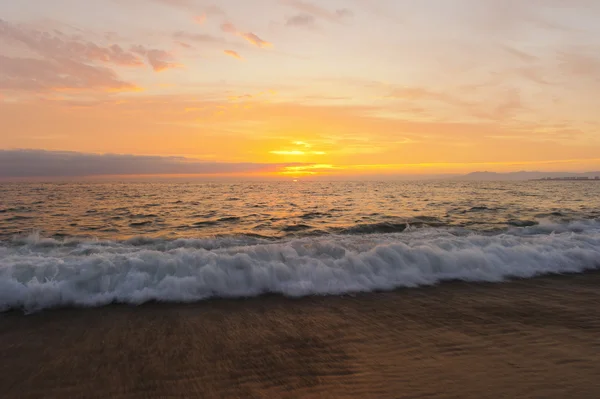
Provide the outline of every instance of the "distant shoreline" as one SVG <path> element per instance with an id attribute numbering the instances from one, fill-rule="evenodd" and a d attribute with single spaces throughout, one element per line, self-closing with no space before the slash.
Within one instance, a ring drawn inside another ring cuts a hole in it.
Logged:
<path id="1" fill-rule="evenodd" d="M 564 178 L 545 178 L 533 179 L 530 181 L 591 181 L 600 182 L 600 178 L 575 178 L 568 177 Z"/>

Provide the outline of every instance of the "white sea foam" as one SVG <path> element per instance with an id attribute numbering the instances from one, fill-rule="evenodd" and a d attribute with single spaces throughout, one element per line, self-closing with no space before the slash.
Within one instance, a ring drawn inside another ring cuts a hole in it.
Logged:
<path id="1" fill-rule="evenodd" d="M 486 235 L 438 229 L 419 229 L 397 234 L 346 236 L 327 236 L 277 242 L 267 242 L 249 238 L 202 240 L 133 240 L 122 242 L 98 241 L 74 241 L 64 242 L 33 236 L 17 242 L 0 244 L 0 310 L 19 308 L 29 312 L 58 306 L 99 306 L 115 302 L 139 304 L 149 301 L 189 302 L 214 297 L 246 297 L 269 293 L 278 293 L 290 296 L 337 294 L 429 285 L 448 280 L 499 282 L 507 278 L 527 278 L 542 274 L 579 272 L 600 268 L 600 221 L 588 221 L 559 225 L 545 224 L 528 228 L 512 229 L 502 234 Z"/>

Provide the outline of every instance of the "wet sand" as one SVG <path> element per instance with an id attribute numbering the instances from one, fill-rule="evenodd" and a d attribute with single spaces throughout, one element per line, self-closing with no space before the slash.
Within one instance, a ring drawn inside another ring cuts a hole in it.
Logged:
<path id="1" fill-rule="evenodd" d="M 580 275 L 549 277 L 498 284 L 447 283 L 436 287 L 341 297 L 317 297 L 294 299 L 272 296 L 243 300 L 218 300 L 189 305 L 153 304 L 138 307 L 112 306 L 103 308 L 54 310 L 26 316 L 16 312 L 0 314 L 0 398 L 346 398 L 600 398 L 600 272 Z"/>

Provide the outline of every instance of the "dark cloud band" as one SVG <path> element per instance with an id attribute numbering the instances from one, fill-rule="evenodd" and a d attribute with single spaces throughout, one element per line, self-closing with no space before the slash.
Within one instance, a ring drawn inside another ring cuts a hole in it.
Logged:
<path id="1" fill-rule="evenodd" d="M 0 150 L 0 178 L 55 177 L 77 177 L 111 175 L 138 175 L 225 174 L 240 174 L 266 172 L 275 172 L 289 166 L 300 166 L 304 164 L 276 164 L 208 162 L 182 157 L 169 157 L 111 154 L 98 154 L 36 150 Z"/>

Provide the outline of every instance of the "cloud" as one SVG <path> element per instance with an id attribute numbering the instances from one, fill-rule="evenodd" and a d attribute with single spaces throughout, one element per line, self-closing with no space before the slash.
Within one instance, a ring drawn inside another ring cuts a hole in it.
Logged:
<path id="1" fill-rule="evenodd" d="M 539 57 L 509 46 L 501 46 L 503 50 L 524 62 L 529 63 L 539 60 Z"/>
<path id="2" fill-rule="evenodd" d="M 562 35 L 575 32 L 582 26 L 570 26 L 562 22 L 567 22 L 569 18 L 560 23 L 555 21 L 552 15 L 562 8 L 567 11 L 576 10 L 587 15 L 591 15 L 599 10 L 597 1 L 593 0 L 541 0 L 531 1 L 509 0 L 462 0 L 465 9 L 467 20 L 462 22 L 475 28 L 480 32 L 485 32 L 489 34 L 510 36 L 521 41 L 531 33 L 532 27 L 542 31 L 546 34 L 551 33 L 557 33 Z M 579 21 L 583 15 L 579 18 L 575 17 L 573 21 Z"/>
<path id="3" fill-rule="evenodd" d="M 193 46 L 185 42 L 181 41 L 175 41 L 176 44 L 184 48 L 189 49 L 193 49 Z"/>
<path id="4" fill-rule="evenodd" d="M 272 46 L 272 44 L 268 42 L 263 40 L 255 34 L 250 32 L 248 33 L 242 33 L 241 36 L 247 40 L 247 41 L 256 46 L 261 48 L 270 47 Z"/>
<path id="5" fill-rule="evenodd" d="M 559 61 L 560 67 L 563 72 L 568 74 L 582 76 L 600 76 L 600 58 L 596 56 L 597 52 L 591 51 L 586 51 L 586 49 L 577 48 L 579 49 L 572 49 L 561 51 L 559 51 L 557 56 Z"/>
<path id="6" fill-rule="evenodd" d="M 472 106 L 466 109 L 473 115 L 484 119 L 496 120 L 498 121 L 505 120 L 528 108 L 523 104 L 520 92 L 515 89 L 510 89 L 498 94 L 495 103 L 488 107 Z"/>
<path id="7" fill-rule="evenodd" d="M 226 16 L 226 15 L 225 11 L 221 8 L 215 5 L 210 5 L 206 7 L 205 7 L 204 11 L 207 15 L 220 16 Z"/>
<path id="8" fill-rule="evenodd" d="M 198 4 L 195 0 L 150 0 L 150 1 L 177 8 L 196 14 L 194 18 L 199 23 L 203 23 L 207 16 L 226 16 L 225 11 L 221 8 L 215 5 L 208 5 L 202 6 Z"/>
<path id="9" fill-rule="evenodd" d="M 111 67 L 144 67 L 146 60 L 156 72 L 175 66 L 170 60 L 169 54 L 165 51 L 136 46 L 126 49 L 116 44 L 105 46 L 84 40 L 79 36 L 72 36 L 58 30 L 42 31 L 11 23 L 0 19 L 0 41 L 5 49 L 15 49 L 21 52 L 24 48 L 31 55 L 27 57 L 10 57 L 3 54 L 0 66 L 0 87 L 13 90 L 35 90 L 102 89 L 116 91 L 127 91 L 136 89 L 135 84 L 122 81 Z"/>
<path id="10" fill-rule="evenodd" d="M 113 45 L 104 47 L 94 43 L 70 37 L 62 32 L 55 30 L 50 32 L 46 32 L 33 29 L 29 29 L 20 25 L 16 25 L 0 19 L 0 39 L 14 45 L 21 45 L 34 52 L 42 56 L 53 59 L 69 59 L 87 63 L 92 63 L 99 62 L 121 66 L 143 66 L 144 64 L 138 55 L 130 51 L 124 49 L 118 45 Z"/>
<path id="11" fill-rule="evenodd" d="M 271 154 L 280 155 L 290 155 L 294 156 L 299 155 L 326 155 L 326 152 L 320 151 L 312 151 L 306 152 L 308 151 L 294 150 L 273 150 L 275 151 L 270 151 Z"/>
<path id="12" fill-rule="evenodd" d="M 173 57 L 167 52 L 162 50 L 148 49 L 140 45 L 136 45 L 131 49 L 136 53 L 146 57 L 149 63 L 152 67 L 155 72 L 161 72 L 165 70 L 177 67 L 181 65 L 171 62 Z"/>
<path id="13" fill-rule="evenodd" d="M 553 84 L 544 78 L 544 71 L 537 67 L 524 67 L 516 70 L 517 75 L 536 83 L 545 86 Z"/>
<path id="14" fill-rule="evenodd" d="M 493 98 L 486 101 L 467 99 L 449 93 L 434 91 L 424 87 L 404 87 L 400 86 L 392 89 L 386 98 L 408 101 L 412 103 L 424 102 L 423 103 L 431 102 L 445 105 L 460 109 L 463 115 L 468 115 L 480 119 L 499 121 L 510 117 L 517 113 L 527 109 L 524 105 L 519 91 L 514 89 L 506 90 L 495 93 Z"/>
<path id="15" fill-rule="evenodd" d="M 302 13 L 291 17 L 287 19 L 285 25 L 291 27 L 307 27 L 311 28 L 315 27 L 316 23 L 316 19 L 313 15 Z"/>
<path id="16" fill-rule="evenodd" d="M 328 154 L 324 151 L 319 151 L 309 150 L 312 148 L 312 144 L 310 144 L 304 141 L 295 141 L 291 143 L 294 147 L 299 147 L 302 149 L 293 148 L 289 147 L 283 150 L 276 150 L 270 151 L 270 154 L 288 156 L 314 155 L 324 155 Z"/>
<path id="17" fill-rule="evenodd" d="M 340 23 L 345 19 L 353 16 L 355 14 L 349 9 L 343 8 L 332 11 L 312 3 L 302 0 L 282 0 L 282 3 L 298 10 L 304 14 L 308 14 L 314 17 L 326 20 L 330 22 Z"/>
<path id="18" fill-rule="evenodd" d="M 228 44 L 227 40 L 221 37 L 215 36 L 210 34 L 198 33 L 193 33 L 182 31 L 178 31 L 173 34 L 173 36 L 175 39 L 192 41 L 197 43 L 206 44 L 218 44 L 220 45 L 224 44 Z"/>
<path id="19" fill-rule="evenodd" d="M 98 89 L 108 91 L 135 91 L 139 90 L 135 84 L 121 80 L 113 70 L 104 67 L 92 66 L 71 60 L 63 60 L 59 62 L 54 60 L 27 58 L 13 58 L 0 55 L 0 89 L 9 90 L 39 91 L 50 90 L 77 90 Z"/>
<path id="20" fill-rule="evenodd" d="M 260 48 L 265 48 L 272 47 L 272 43 L 266 41 L 262 39 L 255 34 L 251 32 L 242 32 L 237 29 L 232 23 L 226 22 L 221 25 L 221 30 L 224 32 L 236 35 L 241 37 L 245 39 L 250 43 Z"/>
<path id="21" fill-rule="evenodd" d="M 277 150 L 273 151 L 270 151 L 271 154 L 280 155 L 303 155 L 307 154 L 303 151 L 297 150 Z"/>
<path id="22" fill-rule="evenodd" d="M 190 8 L 194 8 L 195 4 L 194 0 L 152 0 L 155 2 L 160 3 L 171 6 L 189 9 Z"/>
<path id="23" fill-rule="evenodd" d="M 296 141 L 291 144 L 293 144 L 298 146 L 302 146 L 308 148 L 312 147 L 312 145 L 308 143 L 301 141 Z"/>
<path id="24" fill-rule="evenodd" d="M 433 92 L 428 89 L 421 87 L 404 87 L 395 87 L 388 96 L 390 98 L 410 100 L 415 100 L 429 98 L 433 98 L 438 99 L 446 96 L 441 96 L 437 93 Z"/>
<path id="25" fill-rule="evenodd" d="M 350 17 L 354 16 L 354 12 L 353 11 L 349 9 L 344 8 L 342 9 L 337 9 L 335 12 L 337 16 L 341 18 Z"/>
<path id="26" fill-rule="evenodd" d="M 35 150 L 0 150 L 0 178 L 55 177 L 78 177 L 112 175 L 140 175 L 209 174 L 239 174 L 267 172 L 275 172 L 291 166 L 302 166 L 306 164 L 291 163 L 281 164 L 238 163 L 208 162 L 181 157 L 141 156 L 137 155 L 104 154 Z"/>
<path id="27" fill-rule="evenodd" d="M 224 32 L 228 33 L 237 34 L 238 32 L 236 28 L 232 23 L 226 22 L 221 25 L 221 30 Z"/>
<path id="28" fill-rule="evenodd" d="M 204 14 L 198 15 L 193 18 L 196 23 L 201 25 L 205 23 L 207 18 L 207 17 L 206 13 L 202 13 Z"/>
<path id="29" fill-rule="evenodd" d="M 235 102 L 236 101 L 247 100 L 252 99 L 256 97 L 260 96 L 260 92 L 258 95 L 245 94 L 239 95 L 234 95 L 228 96 L 228 100 Z"/>
<path id="30" fill-rule="evenodd" d="M 229 56 L 230 56 L 239 60 L 243 60 L 244 58 L 239 54 L 235 51 L 231 50 L 224 50 L 224 53 Z"/>

